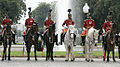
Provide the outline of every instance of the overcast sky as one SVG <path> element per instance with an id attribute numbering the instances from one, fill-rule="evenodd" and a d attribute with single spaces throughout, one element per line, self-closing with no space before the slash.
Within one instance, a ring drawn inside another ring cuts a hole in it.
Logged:
<path id="1" fill-rule="evenodd" d="M 27 11 L 28 13 L 28 7 L 31 7 L 33 11 L 37 6 L 38 6 L 40 2 L 43 2 L 50 3 L 54 1 L 59 1 L 57 0 L 27 0 L 25 1 L 27 8 L 26 6 L 27 10 L 26 13 L 26 17 L 24 19 L 24 17 L 20 19 L 22 20 L 18 21 L 22 24 L 26 23 L 25 22 L 25 19 L 28 18 Z"/>

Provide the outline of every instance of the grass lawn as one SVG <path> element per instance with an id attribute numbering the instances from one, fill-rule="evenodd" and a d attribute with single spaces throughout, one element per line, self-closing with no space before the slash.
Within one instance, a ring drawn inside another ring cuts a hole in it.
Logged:
<path id="1" fill-rule="evenodd" d="M 22 51 L 12 51 L 11 54 L 11 56 L 15 57 L 13 56 L 18 57 L 16 56 L 20 57 L 21 56 L 22 58 L 23 54 L 22 56 Z M 65 57 L 65 52 L 61 51 L 57 52 L 54 52 L 54 56 L 57 57 Z M 99 51 L 95 51 L 93 54 L 94 57 L 102 57 L 103 56 L 103 52 Z M 75 51 L 74 54 L 76 57 L 84 57 L 84 55 L 83 54 L 79 54 L 79 51 Z M 44 53 L 38 51 L 37 54 L 37 56 L 42 56 L 40 57 L 45 56 L 46 52 L 42 52 Z M 31 56 L 34 56 L 34 52 L 31 52 Z M 118 56 L 118 52 L 115 52 L 115 56 Z M 27 52 L 26 52 L 24 56 L 27 56 Z M 111 51 L 110 56 L 112 56 L 112 52 Z M 80 53 L 82 53 L 81 51 Z M 2 56 L 2 53 L 1 54 Z"/>

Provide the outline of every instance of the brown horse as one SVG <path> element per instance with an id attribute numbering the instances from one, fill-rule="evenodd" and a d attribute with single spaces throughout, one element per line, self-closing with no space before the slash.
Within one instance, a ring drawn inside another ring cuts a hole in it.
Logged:
<path id="1" fill-rule="evenodd" d="M 114 62 L 116 62 L 114 55 L 114 50 L 116 42 L 115 44 L 115 42 L 116 38 L 115 40 L 115 35 L 117 31 L 116 25 L 117 24 L 113 23 L 111 29 L 112 30 L 109 30 L 106 34 L 106 38 L 105 36 L 106 42 L 105 47 L 106 45 L 105 50 L 105 56 L 107 51 L 107 62 L 109 62 L 109 55 L 110 51 L 112 51 L 113 59 Z M 105 58 L 104 56 L 104 60 L 105 62 Z"/>
<path id="2" fill-rule="evenodd" d="M 44 43 L 46 46 L 46 61 L 49 60 L 50 56 L 51 58 L 51 60 L 54 61 L 53 56 L 53 54 L 54 42 L 58 43 L 57 42 L 55 34 L 55 24 L 50 24 L 50 26 L 48 30 L 44 35 L 43 37 Z"/>
<path id="3" fill-rule="evenodd" d="M 11 43 L 13 40 L 13 34 L 12 33 L 10 24 L 7 24 L 7 26 L 5 28 L 2 39 L 3 39 L 3 42 L 2 40 L 4 49 L 3 52 L 2 60 L 3 62 L 5 58 L 6 61 L 6 53 L 7 45 L 9 45 L 8 52 L 8 59 L 10 62 L 10 55 Z"/>
<path id="4" fill-rule="evenodd" d="M 30 52 L 32 45 L 34 45 L 34 49 L 35 59 L 37 61 L 36 51 L 37 47 L 36 47 L 38 43 L 38 36 L 39 38 L 38 31 L 38 26 L 36 22 L 35 25 L 34 23 L 28 31 L 25 39 L 27 53 L 28 57 L 27 59 L 29 62 L 30 58 Z"/>

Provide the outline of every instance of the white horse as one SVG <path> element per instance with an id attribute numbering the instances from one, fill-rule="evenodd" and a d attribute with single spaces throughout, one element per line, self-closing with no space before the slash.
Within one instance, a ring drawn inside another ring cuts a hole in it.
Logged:
<path id="1" fill-rule="evenodd" d="M 93 49 L 96 43 L 98 43 L 98 40 L 99 30 L 94 29 L 96 28 L 91 27 L 88 31 L 87 36 L 86 34 L 85 45 L 85 59 L 88 63 L 91 59 L 91 62 L 93 62 L 93 58 L 92 60 L 93 54 Z"/>
<path id="2" fill-rule="evenodd" d="M 71 61 L 74 61 L 75 59 L 73 54 L 73 50 L 74 38 L 74 26 L 73 25 L 69 25 L 69 27 L 65 35 L 64 41 L 66 52 L 66 60 L 64 61 L 68 61 L 70 57 Z"/>

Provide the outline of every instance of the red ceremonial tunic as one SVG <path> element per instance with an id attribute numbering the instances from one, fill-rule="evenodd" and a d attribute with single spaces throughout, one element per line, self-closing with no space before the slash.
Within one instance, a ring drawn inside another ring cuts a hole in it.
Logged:
<path id="1" fill-rule="evenodd" d="M 44 24 L 46 27 L 46 29 L 48 29 L 50 25 L 50 24 L 54 24 L 54 21 L 50 20 L 46 20 L 44 23 Z"/>
<path id="2" fill-rule="evenodd" d="M 74 21 L 67 19 L 69 20 L 65 20 L 63 24 L 62 25 L 62 26 L 67 25 L 65 26 L 69 27 L 69 25 L 74 25 Z"/>
<path id="3" fill-rule="evenodd" d="M 105 28 L 105 32 L 106 32 L 111 29 L 111 27 L 112 21 L 108 21 L 104 23 L 103 28 L 104 30 Z"/>
<path id="4" fill-rule="evenodd" d="M 32 18 L 28 18 L 27 20 L 26 18 L 25 25 L 26 27 L 27 25 L 27 30 L 24 31 L 24 34 L 26 34 L 26 33 L 31 26 L 33 25 L 34 21 L 34 19 Z"/>
<path id="5" fill-rule="evenodd" d="M 5 28 L 6 24 L 8 24 L 12 25 L 12 20 L 10 19 L 4 19 L 1 24 L 2 26 L 3 24 L 3 28 L 1 33 L 3 33 L 3 32 Z"/>
<path id="6" fill-rule="evenodd" d="M 88 20 L 84 20 L 83 27 L 88 29 L 95 26 L 95 23 L 93 19 L 86 19 Z"/>
<path id="7" fill-rule="evenodd" d="M 69 20 L 65 20 L 63 24 L 62 25 L 62 26 L 67 25 L 65 26 L 69 27 L 69 25 L 74 25 L 75 24 L 74 21 L 67 19 Z M 63 29 L 62 32 L 63 33 L 67 31 L 69 29 Z"/>
<path id="8" fill-rule="evenodd" d="M 83 27 L 87 29 L 81 33 L 80 36 L 86 36 L 88 29 L 90 29 L 90 28 L 95 26 L 95 23 L 93 19 L 86 19 L 85 21 L 84 19 Z"/>

